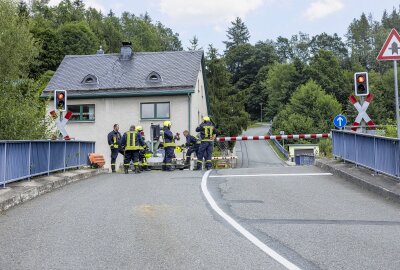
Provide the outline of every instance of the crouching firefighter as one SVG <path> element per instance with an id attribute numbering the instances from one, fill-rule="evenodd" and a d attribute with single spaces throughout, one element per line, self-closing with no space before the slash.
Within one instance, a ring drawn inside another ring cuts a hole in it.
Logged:
<path id="1" fill-rule="evenodd" d="M 200 132 L 200 138 L 201 142 L 200 147 L 198 153 L 197 168 L 195 169 L 200 170 L 201 170 L 203 165 L 203 157 L 205 161 L 205 168 L 209 171 L 212 167 L 212 156 L 213 142 L 215 139 L 217 134 L 215 128 L 214 124 L 211 122 L 209 117 L 205 116 L 203 119 L 203 123 L 199 126 L 196 128 L 196 132 Z"/>
<path id="2" fill-rule="evenodd" d="M 201 141 L 197 138 L 191 135 L 190 135 L 188 130 L 185 130 L 183 133 L 186 139 L 186 142 L 184 146 L 187 147 L 186 157 L 184 166 L 186 167 L 184 168 L 190 168 L 190 162 L 192 153 L 196 153 L 196 157 L 198 157 L 198 152 L 200 145 Z"/>
<path id="3" fill-rule="evenodd" d="M 142 145 L 141 148 L 139 152 L 139 167 L 141 171 L 151 171 L 148 167 L 147 157 L 150 152 L 150 157 L 151 156 L 151 152 L 149 150 L 147 145 L 145 142 L 144 132 L 142 126 L 137 126 L 135 130 L 138 132 L 141 137 L 143 143 L 143 147 Z"/>
<path id="4" fill-rule="evenodd" d="M 162 135 L 163 141 L 163 145 L 165 152 L 162 168 L 163 171 L 173 171 L 172 164 L 172 160 L 175 156 L 174 151 L 176 147 L 175 139 L 179 141 L 179 136 L 178 132 L 175 137 L 170 129 L 172 124 L 170 121 L 164 121 L 163 126 Z"/>
<path id="5" fill-rule="evenodd" d="M 115 173 L 116 171 L 116 160 L 120 151 L 121 134 L 120 134 L 119 130 L 119 126 L 118 124 L 114 124 L 113 129 L 108 135 L 107 138 L 108 138 L 108 142 L 111 152 L 111 167 L 112 173 Z"/>
<path id="6" fill-rule="evenodd" d="M 136 126 L 132 125 L 129 130 L 128 132 L 124 133 L 124 134 L 121 141 L 121 146 L 125 149 L 124 168 L 125 174 L 128 174 L 129 166 L 130 166 L 130 162 L 133 161 L 135 174 L 140 173 L 139 166 L 139 152 L 144 143 L 141 137 L 140 133 L 139 133 L 135 131 L 135 127 Z"/>

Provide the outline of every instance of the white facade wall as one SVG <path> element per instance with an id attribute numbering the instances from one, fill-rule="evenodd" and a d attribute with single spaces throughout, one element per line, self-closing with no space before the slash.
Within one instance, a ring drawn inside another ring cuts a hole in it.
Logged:
<path id="1" fill-rule="evenodd" d="M 79 140 L 87 140 L 96 142 L 96 153 L 100 153 L 104 155 L 106 159 L 106 167 L 110 168 L 110 151 L 107 139 L 107 135 L 113 128 L 113 124 L 119 124 L 121 135 L 129 129 L 130 125 L 142 125 L 147 140 L 150 135 L 150 127 L 151 123 L 158 124 L 162 127 L 163 120 L 140 120 L 140 104 L 152 102 L 170 102 L 170 120 L 173 124 L 171 129 L 173 133 L 179 132 L 181 135 L 181 140 L 178 144 L 184 144 L 183 130 L 189 129 L 189 101 L 191 104 L 191 113 L 190 130 L 193 135 L 195 133 L 195 129 L 201 121 L 202 116 L 207 115 L 207 110 L 206 97 L 204 91 L 204 87 L 203 76 L 200 71 L 198 82 L 196 86 L 195 93 L 191 95 L 190 100 L 188 95 L 170 96 L 134 97 L 114 98 L 78 99 L 68 99 L 68 104 L 71 105 L 95 104 L 95 122 L 68 122 L 66 129 L 70 137 Z M 119 155 L 117 161 L 117 166 L 123 164 L 123 156 Z M 53 102 L 50 102 L 49 108 L 53 107 Z"/>
<path id="2" fill-rule="evenodd" d="M 197 79 L 195 91 L 192 95 L 191 100 L 192 104 L 191 109 L 191 128 L 190 130 L 191 134 L 195 134 L 195 130 L 198 125 L 202 122 L 203 117 L 208 115 L 207 104 L 205 89 L 205 84 L 203 78 L 202 68 L 200 66 L 200 71 Z"/>

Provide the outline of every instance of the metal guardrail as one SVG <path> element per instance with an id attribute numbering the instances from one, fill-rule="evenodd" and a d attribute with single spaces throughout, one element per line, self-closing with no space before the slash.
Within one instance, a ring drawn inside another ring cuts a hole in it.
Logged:
<path id="1" fill-rule="evenodd" d="M 370 169 L 376 172 L 392 176 L 400 179 L 400 140 L 395 138 L 391 138 L 366 134 L 363 134 L 347 131 L 332 130 L 333 153 L 334 157 L 340 158 L 344 160 Z"/>
<path id="2" fill-rule="evenodd" d="M 95 142 L 91 141 L 0 141 L 0 182 L 5 188 L 5 184 L 39 175 L 48 174 L 51 172 L 59 171 L 81 166 L 89 165 L 88 154 L 95 151 Z"/>
<path id="3" fill-rule="evenodd" d="M 286 159 L 289 159 L 289 154 L 287 150 L 281 145 L 279 141 L 275 139 L 271 139 L 271 140 L 282 154 L 284 155 Z M 271 132 L 266 133 L 270 136 L 272 135 Z"/>

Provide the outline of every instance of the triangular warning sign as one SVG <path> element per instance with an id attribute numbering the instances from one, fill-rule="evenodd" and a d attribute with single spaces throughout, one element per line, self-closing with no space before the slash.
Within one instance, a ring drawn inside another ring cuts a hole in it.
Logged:
<path id="1" fill-rule="evenodd" d="M 381 61 L 384 60 L 400 60 L 400 36 L 398 32 L 393 28 L 390 33 L 381 50 L 377 58 L 377 60 Z"/>

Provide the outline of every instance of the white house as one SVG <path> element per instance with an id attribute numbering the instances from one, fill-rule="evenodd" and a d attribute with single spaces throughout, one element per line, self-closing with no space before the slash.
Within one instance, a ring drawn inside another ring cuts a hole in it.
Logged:
<path id="1" fill-rule="evenodd" d="M 69 55 L 65 57 L 49 83 L 43 92 L 41 97 L 53 97 L 53 90 L 67 90 L 67 98 L 68 110 L 74 112 L 66 128 L 69 136 L 78 140 L 92 140 L 96 142 L 96 152 L 104 154 L 106 158 L 108 168 L 110 151 L 107 141 L 107 134 L 112 130 L 115 123 L 120 124 L 120 133 L 127 131 L 131 125 L 142 125 L 148 138 L 151 123 L 162 125 L 163 121 L 168 120 L 172 122 L 172 131 L 182 133 L 186 129 L 193 133 L 204 115 L 208 115 L 208 99 L 205 78 L 204 55 L 203 51 L 144 52 L 133 52 L 130 43 L 124 43 L 119 54 L 105 54 L 101 49 L 94 55 Z M 116 164 L 121 164 L 124 160 L 120 154 Z M 53 101 L 49 101 L 49 110 L 53 109 Z"/>

